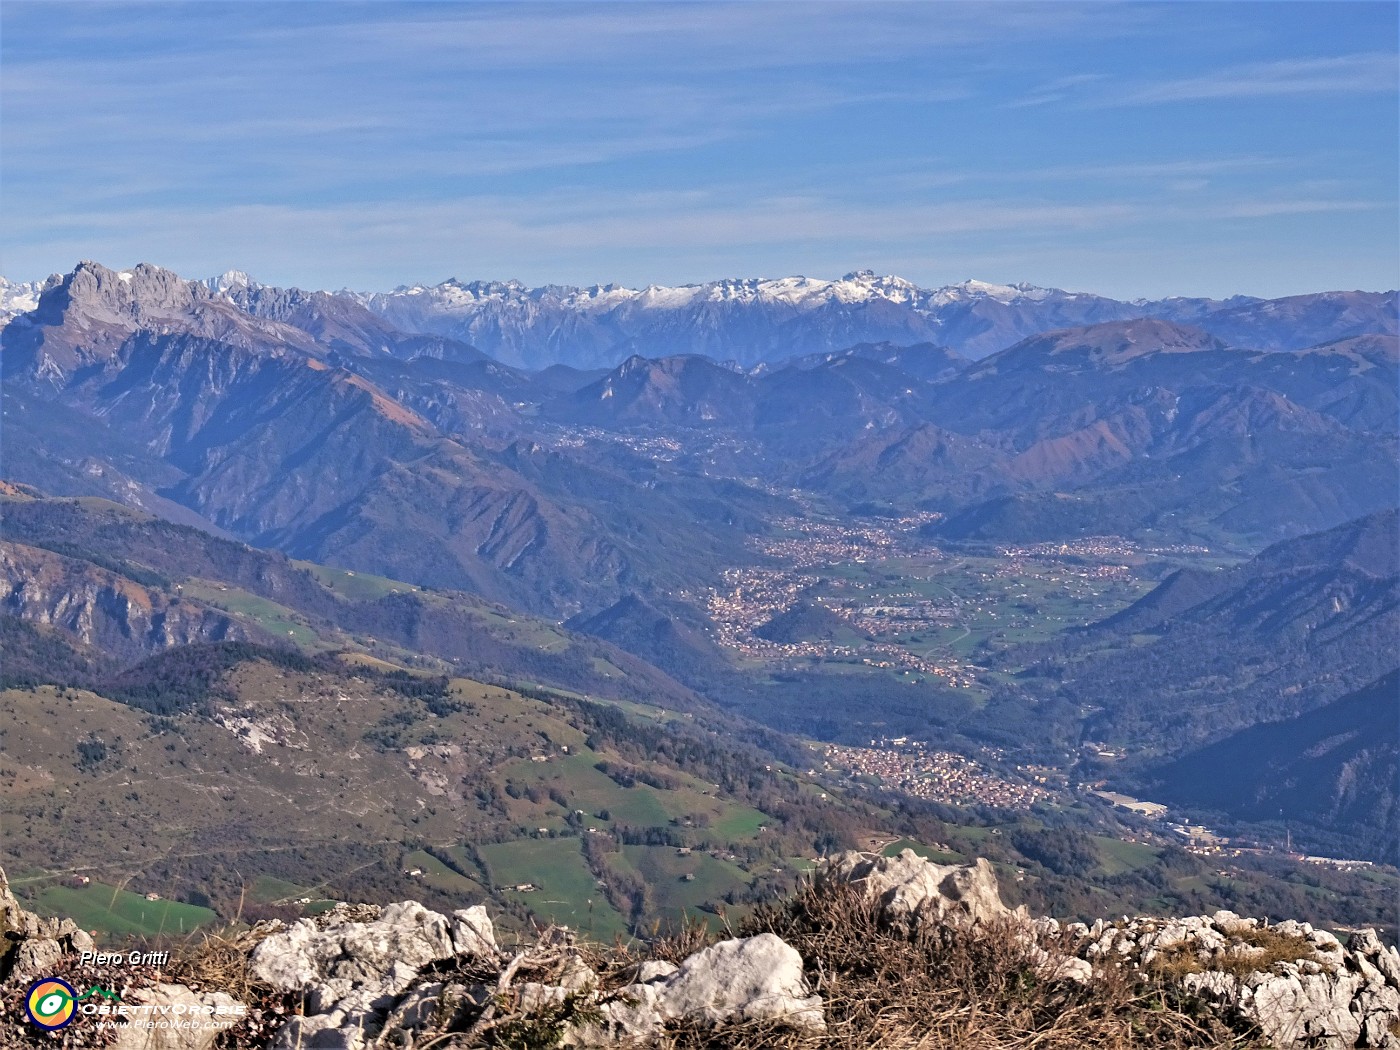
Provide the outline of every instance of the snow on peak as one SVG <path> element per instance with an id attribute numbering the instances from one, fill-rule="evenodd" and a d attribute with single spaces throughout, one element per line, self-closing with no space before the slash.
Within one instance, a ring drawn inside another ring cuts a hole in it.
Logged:
<path id="1" fill-rule="evenodd" d="M 527 310 L 529 303 L 547 304 L 587 313 L 605 313 L 622 306 L 642 310 L 680 310 L 702 303 L 751 303 L 783 305 L 803 312 L 835 303 L 845 305 L 884 300 L 926 310 L 956 302 L 988 298 L 1000 302 L 1037 301 L 1069 294 L 1028 284 L 996 284 L 972 279 L 937 289 L 927 289 L 896 275 L 880 275 L 870 269 L 859 269 L 833 280 L 796 275 L 777 278 L 725 278 L 707 282 L 674 286 L 655 284 L 635 289 L 613 283 L 583 287 L 553 285 L 530 287 L 517 280 L 495 281 L 449 279 L 435 285 L 419 284 L 401 286 L 388 293 L 356 293 L 353 298 L 371 305 L 393 299 L 418 299 L 423 307 L 450 312 L 473 311 L 493 303 Z"/>
<path id="2" fill-rule="evenodd" d="M 463 280 L 455 277 L 439 282 L 403 285 L 390 292 L 342 293 L 402 327 L 454 333 L 468 339 L 493 339 L 492 332 L 533 325 L 544 317 L 571 315 L 600 323 L 632 324 L 625 318 L 635 314 L 679 314 L 699 309 L 767 309 L 796 314 L 890 303 L 926 316 L 954 304 L 979 302 L 1024 303 L 1067 297 L 1071 294 L 1028 284 L 998 284 L 970 279 L 944 288 L 928 289 L 905 278 L 862 267 L 833 280 L 799 275 L 776 277 L 730 277 L 699 283 L 634 287 L 607 282 L 585 286 L 557 285 L 529 286 L 520 281 Z"/>
<path id="3" fill-rule="evenodd" d="M 231 269 L 218 276 L 205 279 L 200 283 L 211 292 L 217 295 L 224 294 L 237 290 L 249 289 L 258 287 L 257 282 L 253 281 L 246 272 L 235 269 Z"/>
<path id="4" fill-rule="evenodd" d="M 1063 297 L 1070 294 L 1025 283 L 1011 285 L 991 283 L 969 278 L 959 283 L 943 287 L 932 293 L 932 300 L 939 305 L 968 300 L 988 299 L 1005 304 L 1021 301 L 1042 301 L 1054 297 Z"/>
<path id="5" fill-rule="evenodd" d="M 13 282 L 0 276 L 0 328 L 13 318 L 21 314 L 27 313 L 37 308 L 39 297 L 44 288 L 45 282 L 38 281 L 26 282 Z"/>

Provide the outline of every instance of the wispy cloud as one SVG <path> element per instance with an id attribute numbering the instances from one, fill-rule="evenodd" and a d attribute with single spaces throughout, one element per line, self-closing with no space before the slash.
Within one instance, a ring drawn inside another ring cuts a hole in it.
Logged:
<path id="1" fill-rule="evenodd" d="M 1285 60 L 1247 64 L 1198 76 L 1167 80 L 1130 89 L 1118 96 L 1100 99 L 1098 105 L 1121 106 L 1213 100 L 1262 98 L 1295 95 L 1320 95 L 1374 93 L 1395 93 L 1400 74 L 1400 62 L 1394 53 L 1370 52 L 1329 57 Z"/>
<path id="2" fill-rule="evenodd" d="M 1282 199 L 1278 200 L 1253 200 L 1233 202 L 1211 209 L 1211 213 L 1220 218 L 1263 219 L 1276 217 L 1349 212 L 1370 212 L 1386 210 L 1387 206 L 1384 202 L 1369 200 L 1321 199 Z"/>
<path id="3" fill-rule="evenodd" d="M 140 258 L 182 268 L 196 277 L 238 263 L 263 279 L 297 284 L 295 260 L 303 243 L 319 246 L 319 283 L 334 286 L 358 280 L 374 286 L 372 274 L 389 262 L 404 278 L 439 280 L 448 275 L 491 277 L 516 276 L 539 282 L 563 278 L 585 283 L 618 279 L 634 283 L 675 278 L 642 271 L 667 255 L 718 260 L 723 269 L 696 277 L 753 271 L 744 259 L 874 256 L 906 256 L 943 246 L 1061 244 L 1129 232 L 1205 226 L 1224 219 L 1264 221 L 1275 217 L 1385 210 L 1385 202 L 1337 199 L 1226 200 L 1173 205 L 1127 200 L 1091 203 L 977 199 L 892 210 L 815 196 L 756 196 L 736 202 L 719 193 L 692 191 L 630 195 L 555 193 L 530 198 L 478 197 L 433 202 L 305 207 L 238 205 L 228 207 L 75 212 L 56 220 L 20 220 L 15 231 L 19 237 L 40 236 L 77 257 L 94 254 L 124 266 Z M 550 270 L 541 259 L 568 271 Z"/>
<path id="4" fill-rule="evenodd" d="M 924 172 L 874 170 L 868 177 L 875 184 L 895 187 L 904 192 L 939 190 L 948 188 L 993 184 L 1019 185 L 1045 183 L 1097 183 L 1108 182 L 1169 184 L 1183 180 L 1208 180 L 1223 176 L 1256 176 L 1262 172 L 1280 172 L 1316 164 L 1318 158 L 1278 156 L 1222 156 L 1115 163 L 1111 162 L 1005 168 L 981 168 Z"/>
<path id="5" fill-rule="evenodd" d="M 1005 103 L 1006 108 L 1025 108 L 1042 106 L 1069 99 L 1081 88 L 1108 79 L 1107 74 L 1095 73 L 1082 73 L 1057 78 L 1038 86 L 1022 97 Z"/>
<path id="6" fill-rule="evenodd" d="M 452 273 L 542 280 L 697 280 L 725 273 L 838 272 L 883 260 L 922 260 L 915 279 L 977 275 L 978 260 L 1013 260 L 988 277 L 1052 283 L 1076 259 L 1101 260 L 1104 287 L 1121 286 L 1133 252 L 1144 285 L 1169 269 L 1195 277 L 1204 256 L 1232 260 L 1219 290 L 1230 291 L 1251 247 L 1261 266 L 1288 257 L 1298 229 L 1325 233 L 1332 250 L 1312 242 L 1306 266 L 1360 258 L 1393 269 L 1394 226 L 1371 218 L 1395 210 L 1394 56 L 1384 50 L 1395 15 L 1386 5 L 1348 5 L 1345 19 L 1312 5 L 1190 5 L 1074 3 L 545 3 L 181 4 L 53 4 L 0 3 L 6 264 L 24 278 L 86 257 L 162 263 L 195 274 L 238 266 L 280 283 L 380 286 Z M 1332 119 L 1291 120 L 1300 100 L 1344 96 Z M 1191 104 L 1213 99 L 1209 127 Z"/>
<path id="7" fill-rule="evenodd" d="M 712 71 L 779 69 L 813 65 L 844 66 L 1033 39 L 1116 37 L 1137 28 L 1142 21 L 1129 9 L 1111 10 L 1098 3 L 1001 2 L 992 18 L 983 4 L 949 2 L 936 4 L 827 2 L 804 8 L 790 3 L 676 2 L 536 5 L 422 5 L 406 17 L 350 21 L 332 32 L 330 42 L 412 54 L 417 60 L 468 61 L 475 66 L 502 69 L 565 63 L 591 67 L 618 64 L 670 70 L 702 68 Z"/>

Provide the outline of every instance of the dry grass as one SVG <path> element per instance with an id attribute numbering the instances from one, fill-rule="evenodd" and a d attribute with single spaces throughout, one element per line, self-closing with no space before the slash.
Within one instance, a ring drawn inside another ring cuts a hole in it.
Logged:
<path id="1" fill-rule="evenodd" d="M 714 943 L 716 938 L 704 921 L 683 915 L 680 925 L 661 935 L 659 925 L 653 928 L 648 954 L 649 959 L 669 962 L 679 965 L 692 955 Z"/>
<path id="2" fill-rule="evenodd" d="M 1263 1045 L 1230 1029 L 1201 1005 L 1173 999 L 1168 980 L 1147 981 L 1128 968 L 1103 975 L 1089 987 L 1044 979 L 1017 926 L 960 930 L 931 924 L 905 934 L 880 925 L 878 907 L 849 885 L 805 886 L 789 903 L 760 907 L 738 934 L 776 933 L 800 952 L 815 991 L 824 998 L 827 1032 L 806 1034 L 771 1022 L 732 1023 L 718 1028 L 672 1023 L 662 1036 L 661 1050 L 1114 1050 L 1254 1047 Z M 468 1007 L 419 1037 L 434 1050 L 493 1047 L 535 1050 L 556 1046 L 571 1024 L 592 1022 L 593 1008 L 583 996 L 527 1016 L 520 1014 L 517 988 L 525 981 L 557 984 L 572 960 L 589 965 L 605 993 L 632 981 L 638 962 L 655 958 L 678 963 L 717 939 L 702 923 L 690 922 L 659 938 L 646 951 L 624 945 L 575 944 L 562 930 L 545 930 L 536 945 L 520 949 L 503 973 L 499 962 L 459 960 L 433 968 L 433 978 L 495 989 L 485 1009 Z M 250 934 L 232 938 L 209 937 L 186 953 L 179 970 L 180 980 L 219 988 L 264 1007 L 269 1033 L 280 1019 L 266 993 L 245 971 Z M 1261 932 L 1259 945 L 1286 954 L 1296 946 Z M 249 1030 L 235 1038 L 239 1050 L 263 1045 Z"/>
<path id="3" fill-rule="evenodd" d="M 251 976 L 248 965 L 248 955 L 259 939 L 250 930 L 237 933 L 225 932 L 208 933 L 188 940 L 172 951 L 167 973 L 171 979 L 195 989 L 206 989 L 222 991 L 236 999 L 247 1002 L 265 988 Z"/>
<path id="4" fill-rule="evenodd" d="M 824 1001 L 825 1033 L 799 1032 L 771 1022 L 734 1023 L 716 1028 L 672 1022 L 661 1037 L 661 1050 L 1112 1050 L 1260 1047 L 1263 1043 L 1231 1029 L 1199 1001 L 1175 996 L 1167 972 L 1141 973 L 1130 967 L 1107 971 L 1088 986 L 1045 978 L 1018 925 L 957 929 L 930 923 L 906 933 L 881 925 L 878 907 L 852 886 L 830 883 L 802 888 L 788 903 L 760 906 L 737 934 L 775 933 L 802 954 L 807 975 Z M 534 945 L 521 945 L 504 969 L 500 960 L 456 959 L 428 968 L 424 977 L 490 990 L 484 997 L 454 1005 L 417 1037 L 420 1050 L 496 1047 L 535 1050 L 557 1046 L 571 1025 L 595 1021 L 596 1007 L 587 992 L 528 1015 L 521 1012 L 520 988 L 524 981 L 557 984 L 571 967 L 583 963 L 597 975 L 597 988 L 605 994 L 633 981 L 638 963 L 653 958 L 679 963 L 718 938 L 701 923 L 689 922 L 656 939 L 647 949 L 621 944 L 576 943 L 564 930 L 544 930 Z M 221 1038 L 220 1048 L 239 1050 L 266 1047 L 296 1002 L 253 979 L 246 958 L 263 930 L 190 939 L 164 975 L 196 988 L 222 990 L 253 1007 L 249 1020 Z M 1265 953 L 1249 958 L 1254 969 L 1265 959 L 1291 959 L 1309 954 L 1302 939 L 1260 928 L 1240 938 Z"/>
<path id="5" fill-rule="evenodd" d="M 1191 944 L 1184 943 L 1162 951 L 1147 967 L 1148 972 L 1167 981 L 1208 970 L 1224 972 L 1241 980 L 1255 972 L 1271 973 L 1277 963 L 1318 959 L 1313 946 L 1304 936 L 1280 932 L 1270 927 L 1262 926 L 1243 930 L 1231 936 L 1231 943 L 1224 952 L 1207 959 L 1201 959 Z"/>
<path id="6" fill-rule="evenodd" d="M 786 906 L 760 908 L 743 933 L 774 932 L 799 950 L 825 1004 L 828 1029 L 824 1034 L 800 1034 L 768 1023 L 732 1025 L 718 1029 L 687 1027 L 668 1032 L 666 1046 L 672 1050 L 1097 1050 L 1134 1050 L 1138 1048 L 1247 1047 L 1259 1045 L 1230 1031 L 1209 1014 L 1178 1008 L 1160 986 L 1144 985 L 1128 973 L 1110 973 L 1088 987 L 1042 979 L 1022 939 L 1011 925 L 973 931 L 931 926 L 903 936 L 880 926 L 877 907 L 852 888 L 827 884 L 818 890 L 808 887 Z"/>
<path id="7" fill-rule="evenodd" d="M 288 1016 L 297 1010 L 299 996 L 281 991 L 253 977 L 248 964 L 249 952 L 271 931 L 254 927 L 250 930 L 207 933 L 189 939 L 171 953 L 171 961 L 166 970 L 166 980 L 183 984 L 196 991 L 220 991 L 249 1006 L 249 1015 L 220 1037 L 219 1046 L 224 1050 L 252 1050 L 266 1046 Z"/>

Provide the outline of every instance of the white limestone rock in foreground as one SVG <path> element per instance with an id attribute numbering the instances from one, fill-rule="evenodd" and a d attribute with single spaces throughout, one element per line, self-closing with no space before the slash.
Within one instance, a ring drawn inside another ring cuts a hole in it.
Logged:
<path id="1" fill-rule="evenodd" d="M 990 863 L 981 858 L 968 865 L 941 865 L 920 856 L 910 849 L 903 849 L 896 858 L 849 851 L 829 860 L 818 874 L 821 879 L 837 882 L 846 882 L 861 887 L 868 898 L 878 900 L 882 908 L 882 920 L 892 924 L 929 921 L 980 924 L 1011 918 L 1027 918 L 1024 909 L 1010 910 L 1001 900 L 996 875 Z"/>
<path id="2" fill-rule="evenodd" d="M 687 958 L 678 971 L 667 979 L 660 996 L 665 1017 L 717 1023 L 735 1020 L 779 1020 L 793 1027 L 816 1031 L 825 1031 L 821 997 L 809 994 L 800 954 L 775 934 L 765 933 L 752 937 L 722 941 Z"/>
<path id="3" fill-rule="evenodd" d="M 1341 1050 L 1400 1047 L 1400 953 L 1382 944 L 1372 930 L 1359 931 L 1343 946 L 1331 933 L 1291 919 L 1269 926 L 1224 910 L 1211 916 L 1172 918 L 1141 917 L 1119 924 L 1070 924 L 1066 929 L 1079 937 L 1078 955 L 1098 967 L 1135 966 L 1149 973 L 1163 955 L 1199 968 L 1176 979 L 1180 989 L 1228 1018 L 1258 1029 L 1271 1045 L 1282 1050 Z M 1263 934 L 1295 941 L 1287 959 L 1264 962 L 1264 949 L 1254 944 Z M 1258 969 L 1250 969 L 1252 959 L 1259 959 Z"/>
<path id="4" fill-rule="evenodd" d="M 210 1050 L 220 1035 L 239 1021 L 246 1008 L 223 992 L 196 992 L 183 984 L 158 983 L 131 993 L 124 1003 L 141 1018 L 154 1022 L 150 1028 L 136 1023 L 118 1029 L 109 1050 Z"/>
<path id="5" fill-rule="evenodd" d="M 252 975 L 282 990 L 304 994 L 309 1015 L 339 1016 L 333 1024 L 309 1017 L 299 1023 L 297 1035 L 306 1046 L 340 1046 L 354 1043 L 347 1035 L 331 1035 L 332 1030 L 378 1030 L 378 1016 L 387 1012 L 427 964 L 462 955 L 494 959 L 496 952 L 493 927 L 482 906 L 455 912 L 451 919 L 416 902 L 408 901 L 387 906 L 371 921 L 337 920 L 323 927 L 314 919 L 304 919 L 264 939 L 249 956 Z"/>

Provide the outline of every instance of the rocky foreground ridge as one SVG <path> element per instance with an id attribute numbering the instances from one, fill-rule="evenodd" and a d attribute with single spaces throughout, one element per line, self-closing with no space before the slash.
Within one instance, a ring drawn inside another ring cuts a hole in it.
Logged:
<path id="1" fill-rule="evenodd" d="M 939 865 L 906 851 L 892 858 L 850 852 L 829 860 L 791 901 L 762 907 L 734 934 L 715 941 L 696 926 L 642 948 L 580 943 L 568 929 L 553 927 L 515 945 L 503 944 L 483 905 L 441 914 L 412 901 L 380 906 L 343 904 L 315 918 L 263 923 L 231 939 L 209 938 L 162 971 L 140 968 L 123 973 L 122 1002 L 184 1004 L 238 1020 L 166 1031 L 96 1028 L 85 1016 L 55 1036 L 25 1026 L 20 1004 L 30 983 L 41 976 L 92 980 L 76 961 L 92 941 L 69 920 L 40 919 L 21 908 L 0 876 L 0 1045 L 116 1046 L 121 1050 L 207 1050 L 212 1047 L 349 1050 L 487 1047 L 1059 1047 L 1212 1046 L 1292 1048 L 1400 1047 L 1400 954 L 1367 929 L 1342 942 L 1330 933 L 1293 920 L 1272 924 L 1222 911 L 1210 916 L 1063 924 L 1004 906 L 991 864 Z"/>

